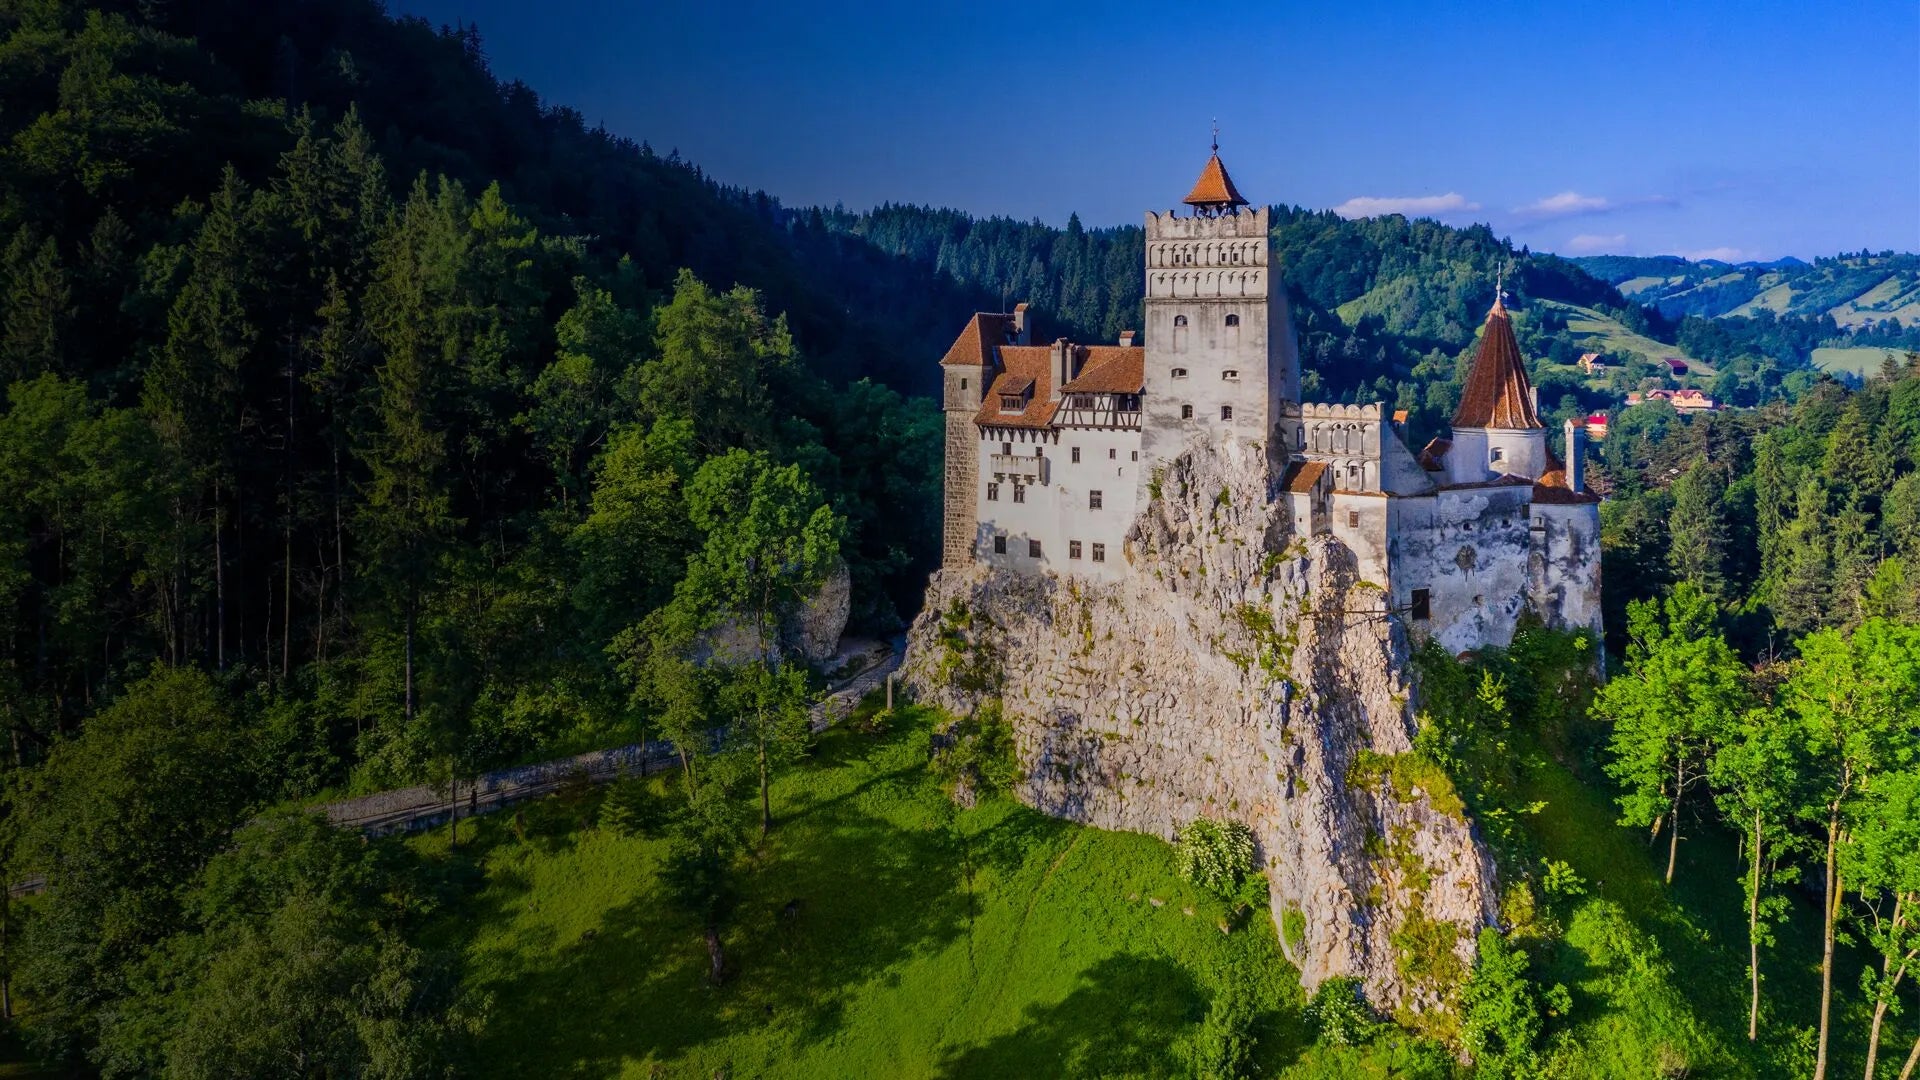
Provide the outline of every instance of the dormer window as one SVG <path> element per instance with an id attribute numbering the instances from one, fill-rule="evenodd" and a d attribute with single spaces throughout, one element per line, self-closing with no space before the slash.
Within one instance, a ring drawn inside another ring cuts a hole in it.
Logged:
<path id="1" fill-rule="evenodd" d="M 1234 369 L 1228 369 L 1222 372 L 1222 379 L 1230 381 L 1234 381 L 1239 379 L 1239 372 Z"/>
<path id="2" fill-rule="evenodd" d="M 1172 369 L 1170 373 L 1172 378 L 1179 379 L 1183 379 L 1188 376 L 1188 372 L 1186 368 L 1177 367 Z"/>
<path id="3" fill-rule="evenodd" d="M 1226 326 L 1232 327 L 1240 325 L 1240 318 L 1238 314 L 1227 314 L 1224 321 Z"/>
<path id="4" fill-rule="evenodd" d="M 1004 394 L 1001 397 L 1001 412 L 1016 413 L 1023 411 L 1025 407 L 1024 395 Z"/>
<path id="5" fill-rule="evenodd" d="M 1188 318 L 1184 315 L 1176 315 L 1174 319 L 1174 327 L 1184 327 L 1188 325 Z"/>

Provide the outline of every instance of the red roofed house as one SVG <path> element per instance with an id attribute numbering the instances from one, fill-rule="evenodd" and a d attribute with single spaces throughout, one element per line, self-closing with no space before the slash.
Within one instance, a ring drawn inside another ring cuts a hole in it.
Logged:
<path id="1" fill-rule="evenodd" d="M 1683 376 L 1689 373 L 1689 365 L 1683 360 L 1676 357 L 1664 357 L 1663 362 L 1673 376 Z"/>
<path id="2" fill-rule="evenodd" d="M 1403 443 L 1402 418 L 1380 403 L 1300 402 L 1295 336 L 1284 289 L 1275 287 L 1267 209 L 1249 209 L 1215 152 L 1186 201 L 1191 214 L 1149 213 L 1145 223 L 1145 341 L 1127 332 L 1116 345 L 1036 344 L 1028 309 L 972 315 L 942 361 L 947 424 L 945 566 L 984 563 L 1001 572 L 1066 575 L 1095 584 L 1129 577 L 1128 537 L 1140 510 L 1157 496 L 1155 474 L 1185 454 L 1219 454 L 1267 471 L 1269 499 L 1287 504 L 1293 537 L 1282 547 L 1340 561 L 1382 590 L 1383 604 L 1417 636 L 1435 638 L 1451 653 L 1509 643 L 1520 616 L 1530 611 L 1552 625 L 1599 629 L 1599 500 L 1584 487 L 1581 452 L 1589 425 L 1566 423 L 1567 462 L 1552 453 L 1505 304 L 1495 297 L 1449 436 L 1432 440 L 1417 456 Z"/>

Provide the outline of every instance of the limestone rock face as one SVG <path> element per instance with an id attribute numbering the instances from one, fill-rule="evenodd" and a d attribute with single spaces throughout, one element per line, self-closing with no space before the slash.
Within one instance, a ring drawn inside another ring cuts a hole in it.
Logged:
<path id="1" fill-rule="evenodd" d="M 1294 542 L 1284 502 L 1270 498 L 1266 465 L 1256 446 L 1192 447 L 1155 475 L 1125 547 L 1127 573 L 1109 585 L 974 566 L 938 571 L 910 635 L 903 678 L 919 697 L 960 713 L 997 694 L 1013 721 L 1024 774 L 1017 796 L 1044 812 L 1105 828 L 1167 836 L 1198 815 L 1239 821 L 1253 829 L 1270 882 L 1272 914 L 1286 951 L 1310 987 L 1336 974 L 1360 977 L 1376 1007 L 1434 1008 L 1470 966 L 1475 933 L 1496 915 L 1493 863 L 1462 814 L 1440 810 L 1422 789 L 1396 790 L 1401 774 L 1372 756 L 1410 752 L 1413 730 L 1407 640 L 1378 589 L 1357 582 L 1344 547 L 1326 537 Z"/>
<path id="2" fill-rule="evenodd" d="M 766 647 L 769 659 L 782 656 L 817 666 L 833 657 L 849 620 L 851 591 L 849 567 L 839 560 L 817 590 L 781 619 L 776 634 Z M 692 657 L 698 663 L 741 664 L 755 659 L 761 648 L 761 640 L 751 616 L 725 618 L 701 637 Z"/>

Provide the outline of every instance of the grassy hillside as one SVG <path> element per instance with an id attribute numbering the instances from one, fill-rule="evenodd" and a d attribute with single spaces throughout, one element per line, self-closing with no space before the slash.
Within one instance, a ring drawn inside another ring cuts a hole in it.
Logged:
<path id="1" fill-rule="evenodd" d="M 1678 357 L 1686 361 L 1696 376 L 1710 376 L 1714 374 L 1712 366 L 1686 353 L 1681 347 L 1664 343 L 1630 329 L 1617 319 L 1592 308 L 1552 301 L 1536 301 L 1544 308 L 1561 312 L 1567 317 L 1567 330 L 1583 350 L 1616 353 L 1633 353 L 1655 362 L 1668 357 Z"/>
<path id="2" fill-rule="evenodd" d="M 1880 372 L 1887 357 L 1892 356 L 1899 363 L 1904 363 L 1902 350 L 1878 347 L 1823 347 L 1812 350 L 1813 365 L 1824 371 L 1833 372 L 1849 372 L 1864 377 L 1876 375 Z"/>
<path id="3" fill-rule="evenodd" d="M 1235 995 L 1252 1005 L 1261 1075 L 1296 1078 L 1448 1076 L 1447 1058 L 1399 1034 L 1358 1049 L 1319 1045 L 1301 1015 L 1303 999 L 1264 910 L 1236 919 L 1222 902 L 1179 881 L 1162 840 L 1056 822 L 999 798 L 957 812 L 926 769 L 932 715 L 911 711 L 884 735 L 837 729 L 774 792 L 780 825 L 746 871 L 745 897 L 726 939 L 733 978 L 717 990 L 705 983 L 705 954 L 693 924 L 664 904 L 656 877 L 667 841 L 596 825 L 597 795 L 555 799 L 484 820 L 454 861 L 482 880 L 442 917 L 435 937 L 465 953 L 468 981 L 492 999 L 479 1053 L 499 1075 L 665 1077 L 969 1077 L 1182 1075 L 1213 1003 Z M 1646 1078 L 1650 1061 L 1698 1076 L 1780 1076 L 1745 1044 L 1743 928 L 1733 851 L 1705 830 L 1684 847 L 1680 884 L 1669 894 L 1641 836 L 1616 827 L 1611 801 L 1523 743 L 1528 798 L 1543 805 L 1528 825 L 1542 854 L 1571 863 L 1589 890 L 1558 916 L 1567 929 L 1544 976 L 1573 990 L 1574 1012 L 1556 1023 L 1557 1058 L 1582 1077 Z M 1781 1062 L 1804 1013 L 1818 943 L 1791 936 L 1767 962 L 1781 1016 L 1768 1016 L 1765 1062 Z M 411 842 L 430 858 L 447 859 L 443 834 Z M 676 798 L 660 777 L 651 782 L 661 798 Z"/>
<path id="4" fill-rule="evenodd" d="M 1842 330 L 1893 319 L 1909 325 L 1920 324 L 1920 255 L 1885 252 L 1818 259 L 1810 264 L 1796 259 L 1734 265 L 1717 261 L 1692 262 L 1675 256 L 1644 257 L 1598 256 L 1571 260 L 1593 275 L 1616 286 L 1621 293 L 1641 303 L 1655 305 L 1665 316 L 1750 316 L 1764 311 L 1780 315 L 1831 316 Z"/>
<path id="5" fill-rule="evenodd" d="M 1174 1074 L 1212 1000 L 1226 992 L 1251 998 L 1268 1075 L 1295 1058 L 1308 1038 L 1298 1017 L 1302 997 L 1264 910 L 1233 922 L 1223 903 L 1176 879 L 1166 843 L 1150 837 L 1080 828 L 996 799 L 958 813 L 926 771 L 931 717 L 915 713 L 885 736 L 836 730 L 775 794 L 780 824 L 748 872 L 746 895 L 727 942 L 735 977 L 716 991 L 705 983 L 705 952 L 694 926 L 662 904 L 655 876 L 667 842 L 581 826 L 594 805 L 548 802 L 525 813 L 523 840 L 508 815 L 488 819 L 470 852 L 486 886 L 448 916 L 442 933 L 463 941 L 471 982 L 494 999 L 480 1053 L 501 1075 L 674 1077 L 1157 1076 Z"/>

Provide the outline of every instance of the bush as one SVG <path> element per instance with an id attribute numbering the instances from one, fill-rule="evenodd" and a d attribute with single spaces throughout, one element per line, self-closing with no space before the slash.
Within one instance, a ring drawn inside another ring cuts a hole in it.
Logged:
<path id="1" fill-rule="evenodd" d="M 653 789 L 652 780 L 634 777 L 621 780 L 611 785 L 600 807 L 598 819 L 600 826 L 622 836 L 652 838 L 659 835 L 670 818 L 670 801 Z"/>
<path id="2" fill-rule="evenodd" d="M 1177 871 L 1182 878 L 1228 899 L 1233 898 L 1242 882 L 1253 872 L 1254 840 L 1250 829 L 1238 822 L 1220 821 L 1202 817 L 1194 819 L 1179 831 L 1176 849 Z"/>
<path id="3" fill-rule="evenodd" d="M 1358 1046 L 1372 1040 L 1383 1026 L 1366 1003 L 1363 986 L 1357 978 L 1342 976 L 1327 979 L 1321 983 L 1304 1011 L 1305 1018 L 1319 1033 L 1320 1038 L 1339 1046 Z"/>
<path id="4" fill-rule="evenodd" d="M 1221 989 L 1213 998 L 1208 1011 L 1190 1045 L 1189 1062 L 1194 1080 L 1244 1080 L 1254 1073 L 1253 1060 L 1257 1042 L 1252 1030 L 1255 1019 L 1254 1003 L 1242 988 L 1230 985 Z"/>
<path id="5" fill-rule="evenodd" d="M 1553 986 L 1544 995 L 1526 973 L 1529 962 L 1526 953 L 1509 945 L 1495 929 L 1483 929 L 1478 940 L 1476 963 L 1461 995 L 1463 1042 L 1477 1064 L 1476 1075 L 1500 1080 L 1535 1076 L 1541 1064 L 1537 1046 L 1545 1024 L 1543 1004 L 1565 1011 L 1567 992 L 1563 986 Z"/>
<path id="6" fill-rule="evenodd" d="M 935 769 L 951 785 L 963 785 L 975 791 L 1007 791 L 1019 780 L 1020 773 L 1011 723 L 1007 720 L 999 700 L 986 701 L 969 716 L 950 725 L 945 734 L 949 743 L 935 758 Z"/>

